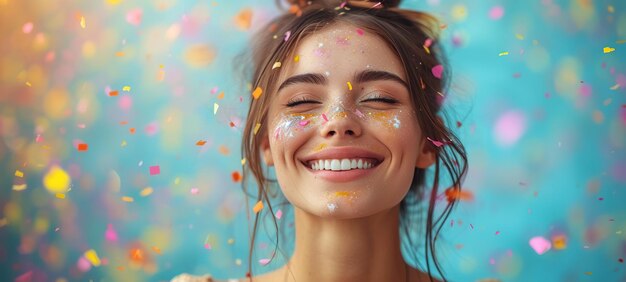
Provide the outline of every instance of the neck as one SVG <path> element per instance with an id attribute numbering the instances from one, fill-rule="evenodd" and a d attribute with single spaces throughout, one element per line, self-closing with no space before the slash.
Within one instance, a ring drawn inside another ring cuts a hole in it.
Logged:
<path id="1" fill-rule="evenodd" d="M 296 281 L 300 282 L 315 281 L 406 281 L 408 267 L 404 261 L 400 248 L 399 225 L 399 205 L 391 209 L 382 211 L 369 217 L 353 219 L 342 219 L 322 218 L 295 208 L 295 248 L 294 253 L 285 270 L 285 281 Z"/>

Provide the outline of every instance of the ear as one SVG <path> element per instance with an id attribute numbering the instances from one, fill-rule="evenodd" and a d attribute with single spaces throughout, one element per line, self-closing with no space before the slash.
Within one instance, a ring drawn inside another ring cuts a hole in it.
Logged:
<path id="1" fill-rule="evenodd" d="M 263 156 L 264 159 L 267 166 L 273 166 L 274 164 L 272 156 L 270 147 L 269 136 L 265 133 L 261 141 L 261 148 Z"/>
<path id="2" fill-rule="evenodd" d="M 437 154 L 435 146 L 432 144 L 424 137 L 421 142 L 420 147 L 419 153 L 416 164 L 416 167 L 423 169 L 425 169 L 431 166 L 436 160 L 436 156 Z"/>

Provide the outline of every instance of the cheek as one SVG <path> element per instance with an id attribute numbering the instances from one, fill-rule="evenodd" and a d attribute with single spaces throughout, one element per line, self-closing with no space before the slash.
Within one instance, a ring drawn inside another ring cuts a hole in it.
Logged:
<path id="1" fill-rule="evenodd" d="M 275 120 L 271 129 L 270 141 L 273 145 L 274 148 L 282 148 L 282 150 L 288 150 L 301 143 L 306 139 L 310 138 L 310 134 L 319 123 L 318 119 L 322 118 L 311 114 L 282 114 Z"/>

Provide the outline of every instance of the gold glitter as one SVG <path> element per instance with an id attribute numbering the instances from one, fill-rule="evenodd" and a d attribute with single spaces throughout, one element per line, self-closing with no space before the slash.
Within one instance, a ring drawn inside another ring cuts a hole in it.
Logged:
<path id="1" fill-rule="evenodd" d="M 312 150 L 315 152 L 317 152 L 325 148 L 326 148 L 327 144 L 323 143 L 322 143 L 318 145 Z"/>

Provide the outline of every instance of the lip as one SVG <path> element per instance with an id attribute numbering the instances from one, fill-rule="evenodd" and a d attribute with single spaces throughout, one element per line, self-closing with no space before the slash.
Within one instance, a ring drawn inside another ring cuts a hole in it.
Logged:
<path id="1" fill-rule="evenodd" d="M 310 172 L 317 177 L 328 181 L 341 183 L 342 182 L 350 182 L 366 176 L 374 172 L 380 165 L 384 158 L 380 155 L 364 149 L 352 147 L 335 147 L 306 157 L 301 160 L 301 164 Z M 344 171 L 322 170 L 314 170 L 308 166 L 308 162 L 312 160 L 323 159 L 354 159 L 352 158 L 371 159 L 375 160 L 376 165 L 368 169 L 357 169 Z"/>

